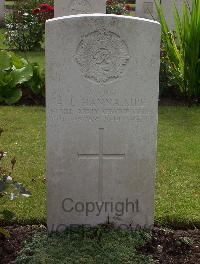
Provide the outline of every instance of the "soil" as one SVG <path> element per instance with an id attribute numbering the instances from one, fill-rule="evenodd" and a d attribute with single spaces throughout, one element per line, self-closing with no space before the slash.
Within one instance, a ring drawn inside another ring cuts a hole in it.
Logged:
<path id="1" fill-rule="evenodd" d="M 8 264 L 12 263 L 15 259 L 22 246 L 22 242 L 32 236 L 37 232 L 39 232 L 46 227 L 42 226 L 39 226 L 33 225 L 35 226 L 15 226 L 5 227 L 5 228 L 10 234 L 10 238 L 5 238 L 0 232 L 0 264 Z"/>
<path id="2" fill-rule="evenodd" d="M 21 88 L 22 92 L 22 96 L 20 100 L 16 103 L 13 105 L 22 106 L 45 106 L 45 98 L 43 96 L 35 94 L 29 89 L 25 88 Z M 2 106 L 8 105 L 4 102 L 0 102 L 0 105 L 4 105 Z"/>
<path id="3" fill-rule="evenodd" d="M 152 231 L 152 237 L 150 241 L 144 246 L 138 249 L 141 254 L 152 255 L 155 263 L 162 264 L 200 264 L 200 229 L 190 230 L 173 230 L 158 228 L 154 228 Z"/>
<path id="4" fill-rule="evenodd" d="M 159 103 L 160 106 L 189 106 L 189 105 L 183 98 L 173 97 L 163 97 L 161 98 L 160 98 L 158 103 Z"/>
<path id="5" fill-rule="evenodd" d="M 20 89 L 22 90 L 22 98 L 19 100 L 20 101 L 15 104 L 17 105 L 21 105 L 34 106 L 43 105 L 44 107 L 45 103 L 45 98 L 43 96 L 35 94 L 29 89 L 25 88 Z"/>
<path id="6" fill-rule="evenodd" d="M 200 263 L 200 229 L 190 230 L 172 230 L 160 228 L 154 228 L 152 231 L 152 236 L 151 240 L 142 247 L 138 248 L 138 252 L 145 255 L 152 255 L 154 259 L 155 263 L 162 264 L 196 264 Z M 10 232 L 11 238 L 5 238 L 0 233 L 0 264 L 10 264 L 15 260 L 17 253 L 21 249 L 23 241 L 29 238 L 34 234 L 43 230 L 47 227 L 34 225 L 35 226 L 21 226 L 5 227 Z"/>

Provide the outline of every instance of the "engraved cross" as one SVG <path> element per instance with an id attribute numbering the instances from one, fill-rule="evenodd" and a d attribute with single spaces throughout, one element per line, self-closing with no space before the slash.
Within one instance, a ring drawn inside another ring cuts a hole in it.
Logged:
<path id="1" fill-rule="evenodd" d="M 99 128 L 99 153 L 93 154 L 82 154 L 78 153 L 78 158 L 81 159 L 87 159 L 85 160 L 92 159 L 97 159 L 99 160 L 98 177 L 98 197 L 99 201 L 102 201 L 103 185 L 103 161 L 106 159 L 113 159 L 111 160 L 118 159 L 123 159 L 125 158 L 125 154 L 112 154 L 114 153 L 108 154 L 104 153 L 103 147 L 104 145 L 103 139 L 104 135 L 104 128 Z"/>

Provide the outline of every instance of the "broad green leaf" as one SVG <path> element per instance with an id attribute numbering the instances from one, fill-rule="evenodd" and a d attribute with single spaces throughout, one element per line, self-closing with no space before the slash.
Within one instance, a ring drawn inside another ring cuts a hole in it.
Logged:
<path id="1" fill-rule="evenodd" d="M 16 103 L 22 96 L 22 91 L 18 89 L 16 89 L 14 88 L 11 95 L 9 97 L 5 98 L 5 102 L 10 105 Z"/>
<path id="2" fill-rule="evenodd" d="M 10 73 L 12 80 L 11 87 L 15 87 L 17 84 L 21 84 L 29 80 L 30 80 L 30 79 L 33 75 L 33 70 L 31 65 L 29 64 L 24 67 L 20 69 L 13 69 L 11 73 Z"/>
<path id="3" fill-rule="evenodd" d="M 28 63 L 24 58 L 20 58 L 22 57 L 16 55 L 15 53 L 11 52 L 10 51 L 12 62 L 12 63 L 15 67 L 16 69 L 20 69 L 27 65 Z"/>
<path id="4" fill-rule="evenodd" d="M 12 65 L 11 59 L 11 55 L 7 52 L 3 50 L 0 50 L 0 71 L 8 70 L 11 69 Z"/>

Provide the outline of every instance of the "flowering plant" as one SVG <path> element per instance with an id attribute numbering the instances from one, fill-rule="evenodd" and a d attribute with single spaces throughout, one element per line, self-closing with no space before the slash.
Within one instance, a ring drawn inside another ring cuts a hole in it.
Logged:
<path id="1" fill-rule="evenodd" d="M 7 28 L 6 35 L 6 41 L 10 48 L 15 48 L 23 51 L 32 50 L 37 48 L 41 48 L 41 44 L 43 40 L 45 29 L 45 21 L 48 19 L 53 18 L 54 14 L 54 7 L 47 3 L 40 3 L 35 7 L 31 1 L 28 1 L 29 4 L 21 2 L 16 1 L 15 11 L 13 13 L 7 20 L 6 27 Z"/>
<path id="2" fill-rule="evenodd" d="M 132 10 L 132 8 L 130 4 L 126 4 L 126 2 L 120 2 L 116 0 L 107 0 L 106 3 L 106 11 L 108 14 L 112 14 L 113 12 L 113 14 L 122 15 L 129 14 Z"/>
<path id="3" fill-rule="evenodd" d="M 40 4 L 39 7 L 32 9 L 32 13 L 35 14 L 39 14 L 41 18 L 46 20 L 52 18 L 53 16 L 54 8 L 55 7 L 46 3 L 43 4 Z"/>

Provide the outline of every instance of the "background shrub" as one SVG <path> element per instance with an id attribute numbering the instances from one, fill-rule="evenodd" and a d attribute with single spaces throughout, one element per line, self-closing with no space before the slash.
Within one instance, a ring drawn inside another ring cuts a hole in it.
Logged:
<path id="1" fill-rule="evenodd" d="M 21 1 L 17 0 L 19 1 L 15 1 L 13 14 L 9 15 L 6 20 L 6 43 L 10 48 L 25 51 L 41 48 L 41 45 L 44 40 L 45 26 L 45 21 L 53 17 L 53 5 L 49 5 L 53 2 L 51 0 L 47 0 L 47 3 L 43 4 L 42 5 L 41 0 L 35 0 Z"/>
<path id="2" fill-rule="evenodd" d="M 163 49 L 165 54 L 164 59 L 161 56 L 162 62 L 166 63 L 166 68 L 169 74 L 169 75 L 173 76 L 173 80 L 178 88 L 180 93 L 186 98 L 189 103 L 196 102 L 200 102 L 200 0 L 193 0 L 191 11 L 187 2 L 183 2 L 182 15 L 182 19 L 175 5 L 174 10 L 175 31 L 170 31 L 167 22 L 165 18 L 164 12 L 158 1 L 156 1 L 156 5 L 157 11 L 162 28 L 162 37 Z"/>
<path id="3" fill-rule="evenodd" d="M 37 63 L 30 63 L 25 59 L 18 56 L 14 53 L 1 50 L 0 53 L 0 103 L 13 104 L 17 102 L 21 99 L 22 95 L 22 88 L 27 90 L 31 90 L 35 95 L 45 96 L 45 76 L 44 69 L 40 67 Z"/>
<path id="4" fill-rule="evenodd" d="M 33 75 L 33 71 L 31 65 L 24 59 L 17 56 L 13 53 L 4 51 L 0 51 L 0 102 L 4 102 L 7 104 L 12 104 L 16 102 L 21 98 L 22 94 L 22 92 L 19 86 L 21 84 L 31 79 Z"/>
<path id="5" fill-rule="evenodd" d="M 114 0 L 107 0 L 106 3 L 106 13 L 109 14 L 125 15 L 130 13 L 132 11 L 132 7 L 128 4 L 126 4 L 126 1 L 122 0 L 124 1 Z"/>

